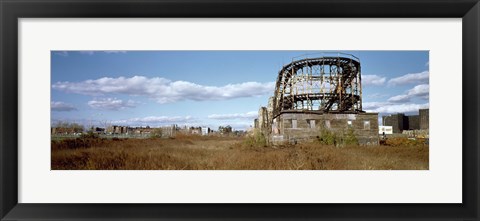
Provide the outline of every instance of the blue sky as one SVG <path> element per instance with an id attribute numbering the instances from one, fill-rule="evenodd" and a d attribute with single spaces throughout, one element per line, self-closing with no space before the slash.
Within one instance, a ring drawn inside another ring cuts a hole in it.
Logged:
<path id="1" fill-rule="evenodd" d="M 274 85 L 278 72 L 284 64 L 291 62 L 293 57 L 309 54 L 321 53 L 321 51 L 51 51 L 51 122 L 65 121 L 102 126 L 106 124 L 140 126 L 155 126 L 175 124 L 193 126 L 208 126 L 215 129 L 222 125 L 230 125 L 237 129 L 245 129 L 252 124 L 260 106 L 267 106 L 268 98 L 273 95 Z M 396 113 L 417 114 L 419 108 L 428 108 L 429 86 L 429 51 L 340 51 L 357 56 L 361 60 L 363 92 L 363 109 L 368 112 L 378 112 L 382 115 Z"/>

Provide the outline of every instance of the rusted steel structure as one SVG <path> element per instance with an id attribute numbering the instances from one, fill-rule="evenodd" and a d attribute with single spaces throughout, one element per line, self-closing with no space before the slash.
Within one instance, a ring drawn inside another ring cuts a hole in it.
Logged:
<path id="1" fill-rule="evenodd" d="M 294 58 L 291 63 L 286 65 L 279 71 L 276 84 L 273 101 L 273 116 L 274 118 L 283 112 L 310 111 L 319 111 L 325 113 L 357 113 L 362 112 L 362 93 L 360 60 L 353 55 L 340 53 L 326 55 L 322 54 L 313 58 L 303 57 Z"/>
<path id="2" fill-rule="evenodd" d="M 324 53 L 315 55 L 311 54 L 293 58 L 292 62 L 282 67 L 278 74 L 274 94 L 269 100 L 268 108 L 262 107 L 260 108 L 256 126 L 264 134 L 269 136 L 269 140 L 273 143 L 291 142 L 295 143 L 310 140 L 321 139 L 326 130 L 336 134 L 339 138 L 344 137 L 349 130 L 353 132 L 360 145 L 378 145 L 378 113 L 365 113 L 362 109 L 361 61 L 353 55 L 341 53 Z"/>

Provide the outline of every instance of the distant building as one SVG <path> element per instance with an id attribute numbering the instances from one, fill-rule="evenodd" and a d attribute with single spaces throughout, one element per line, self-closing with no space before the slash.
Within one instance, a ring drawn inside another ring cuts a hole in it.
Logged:
<path id="1" fill-rule="evenodd" d="M 423 130 L 429 129 L 429 109 L 420 109 L 419 112 L 419 127 L 422 131 Z"/>
<path id="2" fill-rule="evenodd" d="M 93 127 L 93 132 L 99 134 L 104 134 L 105 132 L 105 128 L 95 127 L 94 129 Z"/>
<path id="3" fill-rule="evenodd" d="M 382 116 L 382 122 L 383 126 L 392 126 L 393 133 L 401 133 L 405 130 L 424 130 L 429 129 L 429 109 L 419 109 L 419 115 L 413 115 L 407 116 L 402 113 L 393 114 L 388 116 Z"/>
<path id="4" fill-rule="evenodd" d="M 258 113 L 258 128 L 264 130 L 268 130 L 269 126 L 270 128 L 269 121 L 269 115 L 268 111 L 266 107 L 260 107 Z"/>
<path id="5" fill-rule="evenodd" d="M 389 116 L 383 116 L 382 118 L 382 122 L 383 126 L 392 126 L 393 133 L 402 133 L 403 130 L 408 129 L 408 117 L 404 117 L 406 116 L 402 113 L 396 113 L 398 114 L 393 114 Z"/>
<path id="6" fill-rule="evenodd" d="M 204 136 L 209 134 L 209 128 L 207 127 L 202 127 L 201 130 L 201 134 Z"/>
<path id="7" fill-rule="evenodd" d="M 191 127 L 190 130 L 191 134 L 200 134 L 198 135 L 202 134 L 202 130 L 201 127 Z"/>
<path id="8" fill-rule="evenodd" d="M 410 130 L 419 130 L 420 128 L 419 115 L 412 115 L 410 116 L 406 116 L 407 118 L 408 125 L 407 129 Z"/>

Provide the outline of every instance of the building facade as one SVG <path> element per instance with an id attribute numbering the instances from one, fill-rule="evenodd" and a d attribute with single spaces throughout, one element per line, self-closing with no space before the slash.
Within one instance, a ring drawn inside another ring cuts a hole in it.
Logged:
<path id="1" fill-rule="evenodd" d="M 378 113 L 353 113 L 349 114 L 345 113 L 324 113 L 312 111 L 308 112 L 303 111 L 301 112 L 286 112 L 282 113 L 273 120 L 273 129 L 272 134 L 277 140 L 290 141 L 299 142 L 307 140 L 317 139 L 322 136 L 322 132 L 327 131 L 332 132 L 338 135 L 344 134 L 348 132 L 348 130 L 352 130 L 360 145 L 378 145 Z"/>
<path id="2" fill-rule="evenodd" d="M 419 112 L 419 126 L 421 130 L 425 130 L 429 129 L 429 109 L 420 109 Z"/>
<path id="3" fill-rule="evenodd" d="M 429 130 L 429 109 L 419 109 L 419 115 L 411 115 L 407 116 L 402 113 L 393 114 L 388 116 L 382 116 L 382 122 L 383 126 L 392 126 L 393 130 L 393 133 L 401 133 L 405 130 Z"/>

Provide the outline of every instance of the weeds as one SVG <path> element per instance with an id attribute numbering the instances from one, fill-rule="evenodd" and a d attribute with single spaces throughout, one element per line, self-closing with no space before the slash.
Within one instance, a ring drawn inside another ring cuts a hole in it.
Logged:
<path id="1" fill-rule="evenodd" d="M 248 146 L 249 147 L 265 147 L 268 145 L 266 136 L 260 131 L 259 130 L 255 130 L 252 136 L 247 136 L 244 141 L 244 144 Z"/>
<path id="2" fill-rule="evenodd" d="M 348 145 L 359 145 L 359 144 L 358 140 L 355 134 L 353 129 L 351 128 L 350 127 L 344 135 L 343 138 L 343 144 Z"/>
<path id="3" fill-rule="evenodd" d="M 162 128 L 155 128 L 151 134 L 150 133 L 151 138 L 161 138 L 163 134 L 163 132 Z"/>
<path id="4" fill-rule="evenodd" d="M 334 131 L 323 128 L 320 132 L 319 141 L 321 144 L 326 145 L 340 146 L 351 145 L 359 145 L 358 140 L 353 130 L 354 129 L 348 128 L 347 132 L 339 131 Z"/>
<path id="5" fill-rule="evenodd" d="M 331 131 L 327 129 L 323 129 L 320 131 L 320 135 L 319 140 L 321 144 L 328 145 L 336 145 L 337 141 L 338 138 L 337 138 L 336 134 Z"/>
<path id="6" fill-rule="evenodd" d="M 428 159 L 429 147 L 420 141 L 388 139 L 391 146 L 382 146 L 364 147 L 356 145 L 346 145 L 342 148 L 337 148 L 332 145 L 324 145 L 317 142 L 290 145 L 286 144 L 277 149 L 265 147 L 266 138 L 258 132 L 255 136 L 240 138 L 204 136 L 179 136 L 169 139 L 120 139 L 116 140 L 96 138 L 75 139 L 59 141 L 52 141 L 51 168 L 55 170 L 361 170 L 420 169 L 424 170 L 429 168 Z M 401 142 L 417 142 L 408 146 Z"/>

